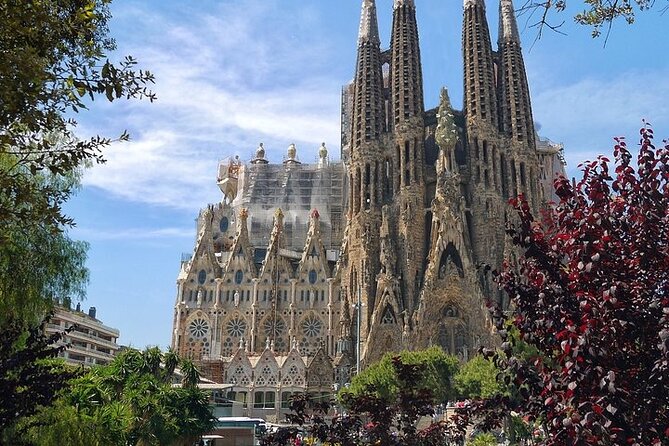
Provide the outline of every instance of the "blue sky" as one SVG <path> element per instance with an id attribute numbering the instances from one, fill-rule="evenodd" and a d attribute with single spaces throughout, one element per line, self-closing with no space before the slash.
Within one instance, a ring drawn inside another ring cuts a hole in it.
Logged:
<path id="1" fill-rule="evenodd" d="M 148 1 L 114 0 L 111 32 L 118 44 L 117 58 L 130 53 L 156 75 L 157 102 L 95 102 L 89 111 L 77 117 L 81 136 L 96 134 L 117 135 L 127 128 L 133 141 L 112 146 L 105 154 L 109 162 L 86 171 L 83 189 L 65 209 L 78 223 L 70 235 L 90 242 L 88 266 L 92 277 L 83 307 L 96 306 L 100 320 L 121 330 L 120 342 L 136 346 L 169 346 L 176 281 L 181 253 L 192 251 L 198 209 L 221 198 L 215 183 L 218 160 L 234 154 L 248 160 L 262 140 L 272 161 L 280 160 L 288 144 L 295 142 L 302 161 L 314 159 L 321 141 L 327 142 L 331 156 L 339 153 L 339 89 L 353 77 L 360 0 L 238 0 L 186 2 L 174 0 Z M 591 39 L 589 30 L 572 24 L 568 14 L 555 19 L 566 21 L 563 35 L 547 31 L 538 42 L 532 18 L 523 14 L 519 19 L 535 117 L 543 136 L 564 144 L 570 173 L 574 175 L 580 162 L 611 150 L 613 136 L 625 136 L 635 144 L 642 118 L 652 123 L 658 137 L 669 137 L 669 37 L 664 31 L 668 17 L 657 10 L 639 16 L 632 27 L 616 23 L 605 48 L 603 39 Z M 462 108 L 461 0 L 417 0 L 427 108 L 437 106 L 440 86 L 448 87 L 455 108 Z M 388 46 L 391 23 L 392 0 L 377 0 L 382 41 Z M 497 2 L 488 0 L 488 18 L 494 43 L 497 38 Z M 568 2 L 575 10 L 579 1 Z"/>

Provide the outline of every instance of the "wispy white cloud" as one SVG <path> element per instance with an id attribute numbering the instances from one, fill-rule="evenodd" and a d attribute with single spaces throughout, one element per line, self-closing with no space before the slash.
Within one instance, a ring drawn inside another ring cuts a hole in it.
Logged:
<path id="1" fill-rule="evenodd" d="M 316 34 L 312 39 L 296 39 L 291 26 L 295 19 L 287 21 L 276 1 L 260 2 L 247 0 L 235 5 L 225 4 L 209 14 L 196 13 L 177 24 L 155 12 L 145 21 L 142 35 L 149 39 L 141 45 L 132 42 L 123 50 L 134 55 L 155 73 L 158 100 L 155 104 L 135 103 L 104 105 L 104 123 L 115 128 L 130 128 L 133 141 L 107 152 L 108 163 L 90 170 L 84 178 L 85 185 L 101 188 L 115 196 L 134 201 L 194 210 L 220 197 L 214 184 L 218 158 L 238 153 L 244 160 L 250 158 L 258 142 L 265 141 L 269 157 L 278 160 L 289 143 L 297 142 L 303 159 L 310 159 L 321 141 L 326 141 L 335 154 L 339 139 L 339 79 L 328 72 L 329 49 L 326 41 Z M 124 20 L 130 24 L 147 16 L 146 12 L 135 6 L 124 11 Z M 306 11 L 308 21 L 317 20 L 312 11 Z M 89 128 L 100 123 L 99 115 L 96 124 L 84 122 Z"/>
<path id="2" fill-rule="evenodd" d="M 150 240 L 163 239 L 186 238 L 194 238 L 194 229 L 192 228 L 165 227 L 167 228 L 128 228 L 117 230 L 92 229 L 88 228 L 75 228 L 74 235 L 78 238 L 85 239 L 91 241 L 106 241 L 121 240 L 125 241 L 134 240 Z"/>
<path id="3" fill-rule="evenodd" d="M 351 71 L 354 54 L 341 54 L 341 49 L 331 47 L 328 35 L 319 33 L 319 12 L 307 7 L 289 8 L 280 0 L 239 0 L 200 9 L 185 2 L 176 11 L 145 10 L 140 4 L 127 5 L 115 15 L 126 28 L 141 28 L 134 32 L 125 32 L 119 40 L 120 52 L 133 54 L 156 74 L 158 101 L 153 104 L 142 102 L 98 104 L 98 110 L 104 110 L 94 120 L 116 130 L 129 127 L 134 141 L 107 151 L 109 162 L 86 173 L 84 183 L 126 200 L 195 211 L 206 203 L 218 200 L 220 195 L 215 185 L 217 161 L 225 156 L 237 154 L 248 160 L 259 142 L 263 141 L 272 160 L 280 160 L 288 144 L 296 141 L 302 159 L 311 161 L 321 140 L 327 142 L 332 154 L 338 153 L 340 85 Z M 617 72 L 604 79 L 594 76 L 569 82 L 553 72 L 530 72 L 535 119 L 543 125 L 542 134 L 565 144 L 567 158 L 571 169 L 585 159 L 610 150 L 612 138 L 619 135 L 635 136 L 643 117 L 654 123 L 659 135 L 669 127 L 669 70 Z M 530 71 L 544 68 L 530 64 Z M 342 59 L 346 62 L 346 69 L 340 69 Z"/>
<path id="4" fill-rule="evenodd" d="M 565 143 L 565 152 L 571 170 L 585 159 L 592 159 L 602 153 L 609 154 L 612 150 L 614 137 L 625 136 L 630 144 L 635 143 L 643 119 L 653 124 L 659 138 L 669 138 L 669 69 L 639 71 L 637 70 L 619 73 L 607 78 L 587 78 L 574 83 L 552 87 L 546 86 L 543 90 L 535 92 L 533 99 L 535 119 L 542 123 L 542 134 Z"/>

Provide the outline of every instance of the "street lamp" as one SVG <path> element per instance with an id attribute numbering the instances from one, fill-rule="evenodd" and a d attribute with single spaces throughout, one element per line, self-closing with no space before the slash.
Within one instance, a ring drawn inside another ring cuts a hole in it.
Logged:
<path id="1" fill-rule="evenodd" d="M 360 362 L 361 326 L 362 308 L 363 304 L 361 300 L 361 289 L 358 285 L 357 294 L 357 303 L 352 306 L 357 310 L 356 323 L 356 375 L 360 374 Z"/>

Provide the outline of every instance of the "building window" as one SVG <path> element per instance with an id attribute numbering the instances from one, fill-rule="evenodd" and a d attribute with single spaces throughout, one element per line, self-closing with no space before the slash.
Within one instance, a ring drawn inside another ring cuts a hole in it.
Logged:
<path id="1" fill-rule="evenodd" d="M 303 333 L 308 337 L 316 337 L 320 335 L 323 324 L 316 316 L 311 315 L 304 319 L 302 325 Z"/>
<path id="2" fill-rule="evenodd" d="M 308 279 L 310 284 L 315 284 L 318 278 L 318 275 L 316 271 L 312 269 L 312 270 L 309 271 L 308 275 Z"/>
<path id="3" fill-rule="evenodd" d="M 254 408 L 267 409 L 271 409 L 275 408 L 275 393 L 270 391 L 266 392 L 259 391 L 254 393 Z"/>
<path id="4" fill-rule="evenodd" d="M 203 269 L 199 271 L 198 276 L 198 283 L 200 284 L 204 284 L 206 281 L 206 277 L 207 275 L 205 270 Z"/>
<path id="5" fill-rule="evenodd" d="M 283 409 L 287 409 L 289 408 L 292 401 L 292 398 L 295 392 L 282 392 L 281 395 L 281 408 Z"/>
<path id="6" fill-rule="evenodd" d="M 203 338 L 207 334 L 209 329 L 209 325 L 207 321 L 202 318 L 194 319 L 190 324 L 189 329 L 190 334 L 195 338 Z"/>
<path id="7" fill-rule="evenodd" d="M 244 335 L 247 326 L 245 321 L 239 317 L 230 320 L 227 324 L 227 332 L 229 336 L 234 337 L 240 337 Z"/>
<path id="8" fill-rule="evenodd" d="M 228 230 L 229 226 L 229 222 L 228 218 L 224 216 L 224 217 L 221 218 L 220 223 L 220 230 L 221 232 L 225 232 Z"/>
<path id="9" fill-rule="evenodd" d="M 240 284 L 243 282 L 243 278 L 244 276 L 243 271 L 239 270 L 237 270 L 235 274 L 235 282 L 236 284 Z"/>

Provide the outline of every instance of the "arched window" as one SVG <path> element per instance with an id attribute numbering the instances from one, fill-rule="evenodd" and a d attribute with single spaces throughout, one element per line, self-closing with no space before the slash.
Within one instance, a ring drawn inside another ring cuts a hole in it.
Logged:
<path id="1" fill-rule="evenodd" d="M 244 274 L 242 270 L 237 270 L 235 274 L 235 283 L 237 284 L 241 284 L 243 281 Z"/>

